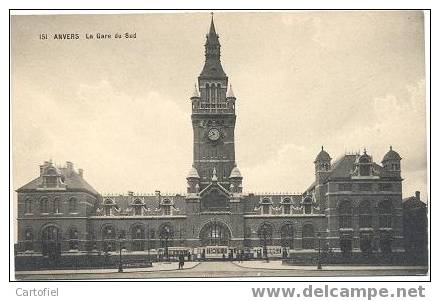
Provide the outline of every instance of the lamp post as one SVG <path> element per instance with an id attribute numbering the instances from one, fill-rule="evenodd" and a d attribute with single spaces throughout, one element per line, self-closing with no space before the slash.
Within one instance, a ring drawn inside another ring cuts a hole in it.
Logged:
<path id="1" fill-rule="evenodd" d="M 322 270 L 321 257 L 321 238 L 320 240 L 321 235 L 319 231 L 318 231 L 317 235 L 318 241 L 318 251 L 317 264 L 317 268 L 318 270 Z"/>
<path id="2" fill-rule="evenodd" d="M 149 225 L 147 225 L 147 234 L 146 232 L 147 238 L 147 251 L 148 261 L 150 261 L 150 234 Z"/>
<path id="3" fill-rule="evenodd" d="M 170 231 L 170 230 L 167 226 L 165 229 L 165 252 L 166 260 L 169 261 L 169 255 L 168 246 L 168 242 Z"/>
<path id="4" fill-rule="evenodd" d="M 119 239 L 119 263 L 118 272 L 123 272 L 122 259 L 122 234 L 120 234 Z"/>

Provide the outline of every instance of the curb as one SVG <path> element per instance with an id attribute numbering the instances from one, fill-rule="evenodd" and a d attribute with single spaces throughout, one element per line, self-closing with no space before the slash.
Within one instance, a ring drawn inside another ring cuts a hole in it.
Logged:
<path id="1" fill-rule="evenodd" d="M 231 263 L 232 263 L 238 267 L 246 269 L 259 270 L 267 270 L 286 271 L 290 271 L 288 270 L 297 271 L 311 271 L 311 272 L 315 271 L 319 272 L 326 271 L 334 271 L 332 272 L 339 271 L 383 271 L 386 269 L 379 269 L 375 268 L 367 269 L 358 269 L 354 270 L 346 269 L 345 270 L 339 269 L 324 269 L 320 270 L 316 269 L 311 269 L 291 268 L 287 269 L 273 268 L 257 267 L 253 267 L 243 266 L 237 263 L 232 261 Z M 429 270 L 429 267 L 413 267 L 409 266 L 405 268 L 411 270 L 420 270 L 424 269 Z M 406 270 L 402 268 L 403 269 L 391 269 L 396 271 L 401 270 Z"/>
<path id="2" fill-rule="evenodd" d="M 116 267 L 115 271 L 109 271 L 96 273 L 90 272 L 81 272 L 71 273 L 67 272 L 59 273 L 50 274 L 52 273 L 36 274 L 30 274 L 26 273 L 32 271 L 23 271 L 15 272 L 15 276 L 19 276 L 21 275 L 28 276 L 39 275 L 37 276 L 46 275 L 69 275 L 76 274 L 74 275 L 89 274 L 109 274 L 118 273 L 117 269 Z M 175 271 L 179 271 L 178 267 L 173 269 L 161 270 L 155 270 L 135 271 L 130 271 L 130 269 L 125 269 L 123 273 L 122 271 L 121 274 L 134 273 L 145 273 L 162 272 Z M 194 266 L 186 268 L 181 269 L 184 270 L 190 270 L 195 268 L 196 267 L 201 264 L 201 262 L 197 262 Z"/>

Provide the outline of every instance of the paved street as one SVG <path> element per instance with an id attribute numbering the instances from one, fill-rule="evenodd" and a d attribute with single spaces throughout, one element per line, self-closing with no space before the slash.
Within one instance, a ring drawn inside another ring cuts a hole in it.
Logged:
<path id="1" fill-rule="evenodd" d="M 127 269 L 122 273 L 118 273 L 117 270 L 111 271 L 84 271 L 72 273 L 68 271 L 57 271 L 56 274 L 39 274 L 22 272 L 15 275 L 18 280 L 54 280 L 107 279 L 130 279 L 179 278 L 183 277 L 196 278 L 237 277 L 263 277 L 288 276 L 292 277 L 317 276 L 391 276 L 422 275 L 427 272 L 421 267 L 410 267 L 406 268 L 402 267 L 349 267 L 345 270 L 335 269 L 331 269 L 331 267 L 324 267 L 323 270 L 319 271 L 310 266 L 306 267 L 295 267 L 288 269 L 275 269 L 265 266 L 261 262 L 261 268 L 258 267 L 258 262 L 255 262 L 253 267 L 240 266 L 241 264 L 230 262 L 203 262 L 201 263 L 185 263 L 186 267 L 184 270 L 172 270 L 169 268 L 165 270 L 154 269 L 150 270 L 144 269 Z"/>

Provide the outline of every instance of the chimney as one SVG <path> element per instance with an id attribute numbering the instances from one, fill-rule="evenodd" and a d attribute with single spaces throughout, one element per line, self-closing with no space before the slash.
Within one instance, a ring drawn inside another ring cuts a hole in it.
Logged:
<path id="1" fill-rule="evenodd" d="M 66 168 L 69 170 L 73 170 L 73 163 L 69 161 L 66 161 Z"/>
<path id="2" fill-rule="evenodd" d="M 419 201 L 420 201 L 420 191 L 416 191 L 415 194 L 416 200 Z"/>
<path id="3" fill-rule="evenodd" d="M 39 166 L 40 170 L 40 176 L 42 176 L 42 173 L 43 175 L 45 165 L 41 165 Z"/>
<path id="4" fill-rule="evenodd" d="M 83 169 L 78 169 L 79 176 L 82 178 L 83 178 Z"/>

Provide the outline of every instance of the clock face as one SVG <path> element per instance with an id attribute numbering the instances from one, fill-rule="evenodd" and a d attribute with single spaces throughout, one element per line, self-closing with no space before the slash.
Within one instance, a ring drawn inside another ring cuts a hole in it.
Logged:
<path id="1" fill-rule="evenodd" d="M 214 128 L 213 128 L 209 130 L 208 134 L 208 138 L 212 141 L 217 141 L 220 137 L 220 133 L 218 129 Z"/>

